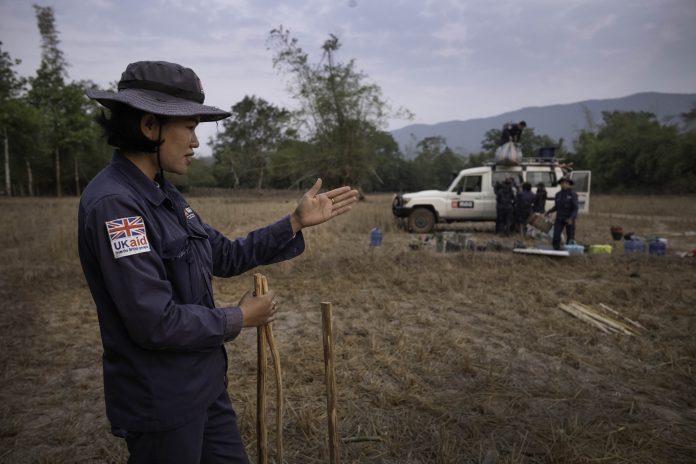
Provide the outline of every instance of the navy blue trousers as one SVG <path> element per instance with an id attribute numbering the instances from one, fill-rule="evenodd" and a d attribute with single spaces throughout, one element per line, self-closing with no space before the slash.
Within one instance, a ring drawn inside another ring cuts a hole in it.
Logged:
<path id="1" fill-rule="evenodd" d="M 505 235 L 510 234 L 513 220 L 513 210 L 502 210 L 498 209 L 496 215 L 496 234 L 501 234 Z"/>
<path id="2" fill-rule="evenodd" d="M 202 415 L 176 429 L 157 432 L 126 432 L 125 437 L 130 455 L 128 464 L 151 464 L 168 463 L 187 464 L 250 463 L 237 426 L 236 415 L 233 409 L 226 390 L 221 394 Z"/>
<path id="3" fill-rule="evenodd" d="M 570 241 L 575 239 L 575 224 L 574 220 L 562 219 L 557 219 L 554 223 L 554 229 L 552 243 L 554 250 L 560 250 L 561 239 L 561 235 L 565 227 L 566 237 L 566 243 L 570 242 Z M 566 221 L 570 221 L 567 224 Z"/>

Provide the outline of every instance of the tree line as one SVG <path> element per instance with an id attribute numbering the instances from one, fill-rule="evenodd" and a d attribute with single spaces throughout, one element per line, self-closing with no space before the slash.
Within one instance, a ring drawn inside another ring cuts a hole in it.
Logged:
<path id="1" fill-rule="evenodd" d="M 231 107 L 232 116 L 222 122 L 222 129 L 211 143 L 212 157 L 197 159 L 186 176 L 169 176 L 181 187 L 303 189 L 320 175 L 327 185 L 353 184 L 365 192 L 395 192 L 447 187 L 455 172 L 493 160 L 502 130 L 493 128 L 484 135 L 478 154 L 456 153 L 443 137 L 428 137 L 402 151 L 391 135 L 385 129 L 388 118 L 410 118 L 408 109 L 392 107 L 382 94 L 382 89 L 357 68 L 354 60 L 343 62 L 336 59 L 342 44 L 333 34 L 322 44 L 320 58 L 315 62 L 286 28 L 280 27 L 269 32 L 267 45 L 275 68 L 286 78 L 288 91 L 297 105 L 292 111 L 250 94 Z M 41 61 L 34 77 L 20 77 L 14 69 L 20 62 L 0 48 L 0 136 L 3 140 L 3 194 L 8 195 L 78 195 L 87 183 L 109 161 L 112 149 L 105 144 L 95 118 L 103 110 L 85 96 L 85 89 L 96 87 L 91 81 L 69 81 L 52 8 L 34 5 L 41 42 Z M 555 140 L 528 127 L 521 138 L 523 153 L 533 156 L 541 147 L 556 147 L 556 156 L 573 163 L 575 168 L 593 170 L 593 190 L 607 192 L 696 193 L 696 105 L 693 110 L 680 116 L 682 120 L 664 123 L 648 112 L 605 112 L 599 125 L 588 119 L 588 127 L 572 141 L 573 153 L 566 150 L 564 140 Z"/>

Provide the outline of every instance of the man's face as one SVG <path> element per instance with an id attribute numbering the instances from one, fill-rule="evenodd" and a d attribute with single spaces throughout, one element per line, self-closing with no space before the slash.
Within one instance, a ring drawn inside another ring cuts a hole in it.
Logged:
<path id="1" fill-rule="evenodd" d="M 162 127 L 162 140 L 164 141 L 160 147 L 160 163 L 163 170 L 169 172 L 180 174 L 185 174 L 192 162 L 195 148 L 199 147 L 199 143 L 196 135 L 195 130 L 199 122 L 198 118 L 190 117 L 188 118 L 170 118 Z"/>
<path id="2" fill-rule="evenodd" d="M 560 184 L 562 190 L 565 190 L 570 188 L 570 183 L 567 181 L 561 181 Z"/>

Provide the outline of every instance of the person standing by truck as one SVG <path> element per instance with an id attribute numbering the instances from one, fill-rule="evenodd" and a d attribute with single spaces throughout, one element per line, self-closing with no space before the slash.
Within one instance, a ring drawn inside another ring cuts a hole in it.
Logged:
<path id="1" fill-rule="evenodd" d="M 578 198 L 576 193 L 572 190 L 573 180 L 568 177 L 562 177 L 559 182 L 561 189 L 555 196 L 554 202 L 554 206 L 546 212 L 546 216 L 556 211 L 552 243 L 554 250 L 560 250 L 561 239 L 561 235 L 564 229 L 566 233 L 566 244 L 575 240 L 575 231 L 576 219 L 578 212 Z"/>
<path id="2" fill-rule="evenodd" d="M 532 185 L 528 182 L 524 182 L 521 189 L 516 195 L 514 204 L 515 212 L 515 225 L 516 231 L 521 233 L 524 237 L 526 233 L 526 229 L 529 218 L 532 213 L 535 196 L 531 191 Z"/>
<path id="3" fill-rule="evenodd" d="M 512 186 L 512 179 L 508 178 L 500 185 L 496 194 L 496 234 L 503 235 L 509 235 L 512 224 L 515 199 L 515 195 Z"/>
<path id="4" fill-rule="evenodd" d="M 547 196 L 547 192 L 545 188 L 545 183 L 541 182 L 537 184 L 537 188 L 534 199 L 533 208 L 533 212 L 543 214 L 545 210 L 546 206 Z"/>

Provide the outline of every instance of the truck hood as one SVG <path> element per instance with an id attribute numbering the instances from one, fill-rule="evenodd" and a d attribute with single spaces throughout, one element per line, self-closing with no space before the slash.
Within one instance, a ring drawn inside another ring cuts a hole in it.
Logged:
<path id="1" fill-rule="evenodd" d="M 448 192 L 437 190 L 427 190 L 411 193 L 402 194 L 402 198 L 406 201 L 414 200 L 431 197 L 441 197 Z"/>

